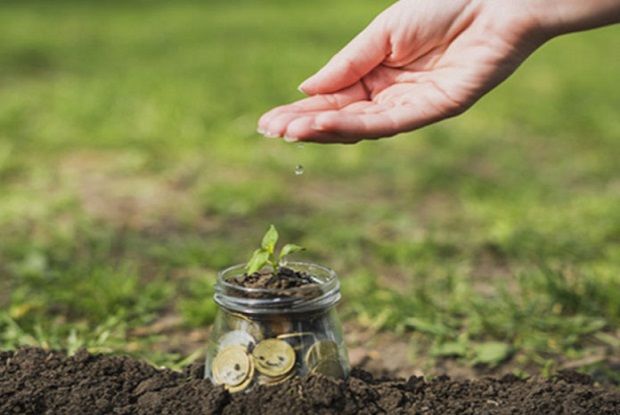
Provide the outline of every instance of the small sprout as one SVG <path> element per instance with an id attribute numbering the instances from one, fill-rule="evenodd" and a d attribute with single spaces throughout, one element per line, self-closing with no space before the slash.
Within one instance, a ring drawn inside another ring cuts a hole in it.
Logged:
<path id="1" fill-rule="evenodd" d="M 273 269 L 275 274 L 277 273 L 284 258 L 288 255 L 305 250 L 304 248 L 298 245 L 292 244 L 287 244 L 281 249 L 279 253 L 276 253 L 276 247 L 279 236 L 277 229 L 271 224 L 269 228 L 264 236 L 261 243 L 261 248 L 257 249 L 253 252 L 252 256 L 246 265 L 246 273 L 250 275 L 260 270 L 267 265 L 270 265 Z"/>

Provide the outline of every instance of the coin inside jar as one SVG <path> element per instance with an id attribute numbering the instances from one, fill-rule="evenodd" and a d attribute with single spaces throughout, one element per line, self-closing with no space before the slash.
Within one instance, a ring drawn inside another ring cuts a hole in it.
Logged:
<path id="1" fill-rule="evenodd" d="M 310 332 L 298 332 L 294 333 L 290 333 L 279 335 L 278 334 L 277 339 L 283 340 L 285 339 L 293 348 L 296 352 L 300 352 L 306 349 L 308 345 L 316 341 L 316 337 L 314 333 Z"/>
<path id="2" fill-rule="evenodd" d="M 260 342 L 256 345 L 252 353 L 257 370 L 261 373 L 268 376 L 275 377 L 281 376 L 287 374 L 293 367 L 295 363 L 295 351 L 289 344 L 284 341 L 276 339 L 268 339 Z"/>
<path id="3" fill-rule="evenodd" d="M 264 385 L 271 386 L 280 384 L 290 379 L 295 375 L 295 371 L 292 371 L 287 374 L 277 377 L 272 377 L 263 375 L 259 375 L 257 380 L 259 385 Z"/>
<path id="4" fill-rule="evenodd" d="M 240 330 L 235 330 L 226 333 L 222 336 L 220 338 L 218 342 L 220 348 L 222 349 L 231 346 L 241 346 L 247 351 L 250 347 L 256 343 L 255 339 L 248 333 L 244 331 Z"/>
<path id="5" fill-rule="evenodd" d="M 317 366 L 321 361 L 328 360 L 339 360 L 338 345 L 334 342 L 330 340 L 321 340 L 314 343 L 308 350 L 305 356 L 305 363 L 311 370 Z"/>
<path id="6" fill-rule="evenodd" d="M 229 385 L 225 385 L 225 388 L 231 393 L 239 392 L 240 391 L 244 390 L 250 385 L 253 380 L 254 374 L 254 366 L 252 362 L 252 359 L 250 357 L 250 371 L 245 381 L 238 385 L 234 386 Z"/>
<path id="7" fill-rule="evenodd" d="M 287 339 L 294 338 L 307 337 L 311 337 L 316 338 L 315 333 L 311 332 L 293 332 L 295 333 L 291 333 L 281 334 L 276 337 L 279 339 Z"/>
<path id="8" fill-rule="evenodd" d="M 339 361 L 334 359 L 327 359 L 319 362 L 310 372 L 314 374 L 319 373 L 331 377 L 338 379 L 342 379 L 345 377 L 343 368 Z"/>
<path id="9" fill-rule="evenodd" d="M 245 382 L 253 373 L 253 363 L 251 358 L 246 352 L 244 346 L 230 346 L 220 350 L 213 361 L 212 366 L 212 372 L 215 383 L 230 386 L 238 386 Z"/>
<path id="10" fill-rule="evenodd" d="M 234 331 L 242 331 L 246 332 L 251 335 L 255 339 L 260 341 L 263 337 L 263 330 L 258 322 L 252 320 L 246 316 L 236 313 L 232 313 L 227 316 L 227 324 L 229 328 Z"/>
<path id="11" fill-rule="evenodd" d="M 265 321 L 265 325 L 266 329 L 270 335 L 275 336 L 284 334 L 289 333 L 293 330 L 293 326 L 289 318 L 283 317 L 273 318 Z"/>

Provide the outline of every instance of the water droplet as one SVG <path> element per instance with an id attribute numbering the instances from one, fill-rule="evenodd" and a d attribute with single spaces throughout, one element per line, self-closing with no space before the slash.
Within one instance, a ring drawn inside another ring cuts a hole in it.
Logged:
<path id="1" fill-rule="evenodd" d="M 301 165 L 297 165 L 295 168 L 295 175 L 302 175 L 304 172 L 304 167 Z"/>

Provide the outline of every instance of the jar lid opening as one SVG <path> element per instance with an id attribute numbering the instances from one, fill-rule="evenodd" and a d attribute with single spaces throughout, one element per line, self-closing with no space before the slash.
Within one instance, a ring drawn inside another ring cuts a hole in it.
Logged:
<path id="1" fill-rule="evenodd" d="M 336 304 L 340 298 L 340 285 L 336 273 L 327 267 L 307 262 L 288 262 L 285 267 L 310 275 L 314 283 L 289 290 L 266 288 L 246 287 L 230 282 L 231 279 L 242 276 L 246 272 L 243 264 L 230 267 L 220 272 L 216 283 L 214 299 L 221 307 L 235 311 L 248 314 L 305 312 L 325 310 Z"/>

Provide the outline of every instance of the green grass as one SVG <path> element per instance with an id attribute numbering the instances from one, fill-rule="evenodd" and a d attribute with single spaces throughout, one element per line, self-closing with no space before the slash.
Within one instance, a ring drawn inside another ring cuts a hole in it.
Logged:
<path id="1" fill-rule="evenodd" d="M 307 257 L 337 269 L 343 280 L 342 316 L 360 326 L 395 331 L 410 342 L 415 365 L 432 368 L 439 359 L 456 359 L 464 364 L 548 372 L 565 364 L 603 355 L 595 369 L 584 363 L 584 370 L 605 370 L 606 357 L 620 354 L 620 175 L 619 60 L 615 58 L 620 28 L 614 27 L 557 39 L 537 52 L 516 75 L 462 117 L 392 140 L 348 146 L 294 146 L 260 138 L 254 131 L 256 120 L 266 108 L 298 98 L 297 86 L 389 2 L 353 1 L 306 3 L 285 1 L 247 2 L 4 2 L 0 17 L 0 348 L 12 348 L 27 344 L 131 353 L 177 368 L 192 350 L 168 345 L 163 334 L 136 334 L 168 316 L 180 317 L 173 334 L 179 336 L 208 325 L 216 312 L 211 298 L 216 270 L 245 260 L 270 222 L 277 225 L 285 239 L 305 245 Z M 292 173 L 298 163 L 306 167 L 303 177 Z"/>

